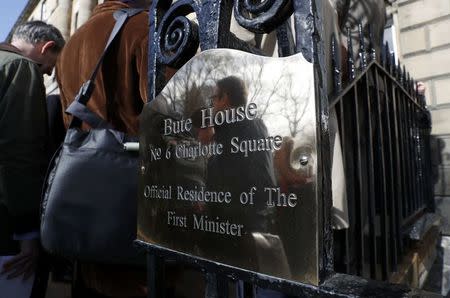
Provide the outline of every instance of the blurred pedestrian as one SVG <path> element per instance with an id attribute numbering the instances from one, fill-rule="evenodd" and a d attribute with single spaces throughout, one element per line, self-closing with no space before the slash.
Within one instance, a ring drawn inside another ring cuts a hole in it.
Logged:
<path id="1" fill-rule="evenodd" d="M 43 80 L 43 74 L 51 74 L 58 55 L 65 43 L 59 29 L 40 21 L 32 21 L 19 26 L 14 32 L 11 44 L 4 43 L 0 44 L 0 292 L 2 297 L 29 297 L 39 254 L 39 212 L 41 197 L 41 191 L 48 161 L 48 133 L 45 88 Z M 21 279 L 29 281 L 22 283 Z"/>

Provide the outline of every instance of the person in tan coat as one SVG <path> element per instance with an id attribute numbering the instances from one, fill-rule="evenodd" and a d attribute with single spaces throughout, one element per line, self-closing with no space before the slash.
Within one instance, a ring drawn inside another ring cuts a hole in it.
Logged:
<path id="1" fill-rule="evenodd" d="M 144 104 L 147 100 L 147 66 L 148 44 L 148 11 L 143 11 L 128 19 L 108 51 L 95 81 L 95 89 L 87 105 L 93 111 L 112 124 L 114 128 L 132 135 L 137 135 L 139 127 L 138 118 Z M 104 49 L 115 22 L 113 15 L 115 11 L 125 8 L 148 8 L 151 1 L 106 1 L 102 4 L 97 6 L 89 20 L 78 29 L 67 43 L 57 62 L 56 73 L 63 111 L 67 108 L 74 99 L 80 87 L 90 76 L 96 64 Z M 80 266 L 81 286 L 75 288 L 82 290 L 76 294 L 80 297 L 142 297 L 146 295 L 145 279 L 145 266 L 138 268 L 126 266 L 91 264 L 82 263 Z M 71 121 L 70 116 L 63 114 L 66 129 Z"/>

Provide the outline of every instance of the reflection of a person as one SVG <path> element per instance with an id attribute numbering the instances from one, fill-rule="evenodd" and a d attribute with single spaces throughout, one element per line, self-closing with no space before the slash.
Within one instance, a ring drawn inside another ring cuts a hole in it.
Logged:
<path id="1" fill-rule="evenodd" d="M 207 145 L 213 143 L 214 139 L 214 127 L 209 126 L 201 127 L 202 119 L 202 110 L 207 109 L 206 107 L 197 109 L 191 116 L 192 124 L 195 129 L 196 133 L 195 133 L 197 141 L 202 145 Z M 203 176 L 204 180 L 204 184 L 206 184 L 206 167 L 209 156 L 199 156 L 196 160 L 204 166 L 204 171 L 203 169 L 204 174 Z M 207 205 L 203 202 L 196 202 L 193 207 L 194 210 L 198 212 L 205 212 Z"/>
<path id="2" fill-rule="evenodd" d="M 241 222 L 244 221 L 246 232 L 261 231 L 269 231 L 266 200 L 267 194 L 263 193 L 265 187 L 275 187 L 275 182 L 272 153 L 268 151 L 251 152 L 246 158 L 243 152 L 231 153 L 231 138 L 238 138 L 239 142 L 249 140 L 267 138 L 268 134 L 267 129 L 263 121 L 259 118 L 252 120 L 246 119 L 240 122 L 228 123 L 215 127 L 214 141 L 224 145 L 223 154 L 211 157 L 208 163 L 207 187 L 216 191 L 222 190 L 231 192 L 233 200 L 233 208 L 232 212 Z M 246 106 L 247 102 L 247 91 L 244 81 L 234 76 L 230 76 L 218 81 L 214 90 L 213 101 L 214 113 L 228 109 Z M 238 198 L 242 192 L 249 192 L 251 187 L 256 187 L 252 206 L 241 205 Z"/>
<path id="3" fill-rule="evenodd" d="M 268 133 L 265 123 L 259 118 L 248 120 L 215 126 L 214 141 L 223 145 L 223 154 L 210 157 L 208 164 L 207 188 L 216 191 L 230 191 L 232 195 L 232 206 L 213 206 L 222 209 L 211 210 L 213 216 L 226 214 L 232 220 L 245 225 L 243 238 L 228 242 L 223 238 L 215 244 L 222 247 L 222 254 L 240 266 L 249 266 L 257 270 L 266 270 L 268 265 L 273 272 L 274 265 L 268 258 L 277 263 L 281 271 L 277 274 L 289 276 L 285 256 L 283 247 L 278 236 L 273 235 L 274 208 L 267 208 L 267 193 L 264 192 L 264 188 L 275 187 L 276 183 L 273 162 L 273 156 L 271 151 L 262 151 L 252 152 L 245 156 L 243 152 L 231 153 L 231 138 L 238 138 L 239 142 L 250 140 L 268 138 Z M 235 76 L 229 76 L 217 82 L 212 96 L 214 113 L 232 108 L 245 107 L 247 103 L 247 89 L 244 82 Z M 240 204 L 240 195 L 244 192 L 248 193 L 251 187 L 257 188 L 253 199 L 253 205 Z M 261 289 L 256 287 L 257 297 L 282 297 L 283 295 L 274 291 Z M 243 285 L 239 284 L 237 291 L 243 290 Z M 270 243 L 268 248 L 263 245 Z M 275 250 L 276 257 L 272 254 Z"/>

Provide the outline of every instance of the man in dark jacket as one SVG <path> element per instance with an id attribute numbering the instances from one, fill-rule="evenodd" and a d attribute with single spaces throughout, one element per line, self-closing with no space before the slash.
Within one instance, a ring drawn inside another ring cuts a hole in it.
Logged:
<path id="1" fill-rule="evenodd" d="M 58 29 L 41 21 L 32 21 L 19 26 L 13 35 L 11 44 L 0 43 L 0 255 L 4 264 L 0 270 L 1 277 L 12 278 L 23 276 L 24 280 L 32 276 L 35 267 L 38 249 L 39 225 L 39 211 L 41 191 L 48 160 L 47 144 L 48 140 L 47 113 L 46 108 L 45 87 L 43 81 L 43 74 L 51 74 L 58 54 L 64 45 L 64 40 Z"/>

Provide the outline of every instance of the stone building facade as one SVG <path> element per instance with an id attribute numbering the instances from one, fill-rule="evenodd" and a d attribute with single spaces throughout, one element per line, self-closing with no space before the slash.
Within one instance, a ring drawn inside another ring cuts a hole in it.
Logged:
<path id="1" fill-rule="evenodd" d="M 433 156 L 436 178 L 435 193 L 438 210 L 444 217 L 444 234 L 450 235 L 450 110 L 450 0 L 399 0 L 394 3 L 393 10 L 394 27 L 396 32 L 399 58 L 415 79 L 425 82 L 427 89 L 426 94 L 427 104 L 432 116 L 432 133 L 436 138 L 434 145 L 435 155 Z"/>

